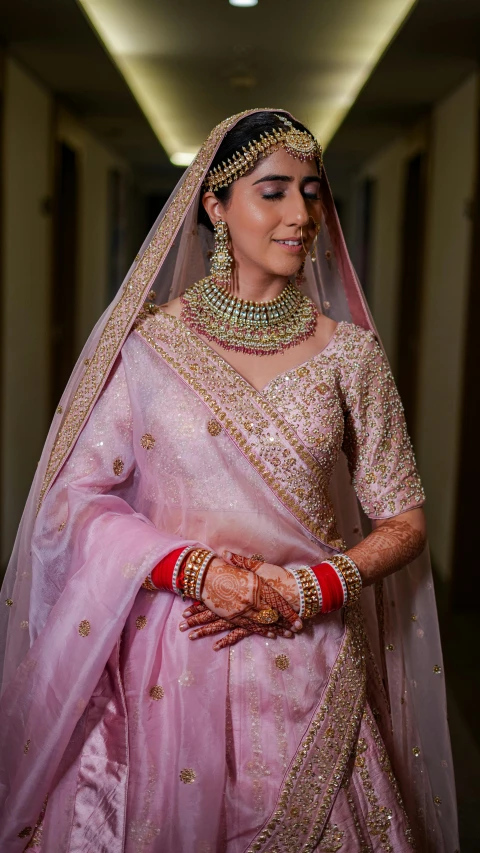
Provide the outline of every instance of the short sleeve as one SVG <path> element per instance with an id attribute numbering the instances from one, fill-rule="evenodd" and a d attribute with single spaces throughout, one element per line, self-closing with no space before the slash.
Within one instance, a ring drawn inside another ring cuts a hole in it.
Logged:
<path id="1" fill-rule="evenodd" d="M 343 446 L 355 490 L 364 511 L 371 518 L 388 518 L 422 505 L 425 498 L 405 420 L 403 407 L 387 360 L 372 333 L 362 333 L 362 342 L 355 369 L 345 387 L 345 428 Z"/>

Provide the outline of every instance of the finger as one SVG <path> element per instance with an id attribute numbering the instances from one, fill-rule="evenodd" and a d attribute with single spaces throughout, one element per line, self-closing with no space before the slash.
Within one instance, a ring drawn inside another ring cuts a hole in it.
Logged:
<path id="1" fill-rule="evenodd" d="M 204 637 L 213 635 L 232 628 L 232 623 L 226 620 L 218 619 L 216 622 L 197 628 L 190 632 L 188 636 L 190 640 L 195 640 Z"/>
<path id="2" fill-rule="evenodd" d="M 184 618 L 191 616 L 197 613 L 203 612 L 208 609 L 201 601 L 196 601 L 188 607 L 182 614 Z"/>
<path id="3" fill-rule="evenodd" d="M 259 634 L 274 640 L 277 635 L 274 625 L 263 626 L 256 622 L 245 617 L 236 617 L 231 620 L 232 623 L 246 629 L 251 633 Z"/>
<path id="4" fill-rule="evenodd" d="M 242 639 L 246 638 L 251 633 L 247 630 L 239 627 L 232 630 L 224 637 L 214 643 L 213 648 L 216 652 L 223 648 L 235 645 L 237 643 Z"/>
<path id="5" fill-rule="evenodd" d="M 230 562 L 233 566 L 245 569 L 251 571 L 255 571 L 263 564 L 263 559 L 260 559 L 260 555 L 255 555 L 249 558 L 229 551 L 224 551 L 223 554 L 224 558 Z"/>
<path id="6" fill-rule="evenodd" d="M 279 613 L 291 627 L 295 631 L 301 630 L 303 624 L 298 615 L 283 597 L 272 587 L 268 584 L 264 582 L 261 592 L 262 598 L 265 603 L 279 612 Z"/>
<path id="7" fill-rule="evenodd" d="M 221 618 L 207 609 L 203 612 L 192 615 L 180 623 L 179 628 L 182 632 L 189 628 L 193 628 L 197 626 L 209 624 L 219 620 Z"/>

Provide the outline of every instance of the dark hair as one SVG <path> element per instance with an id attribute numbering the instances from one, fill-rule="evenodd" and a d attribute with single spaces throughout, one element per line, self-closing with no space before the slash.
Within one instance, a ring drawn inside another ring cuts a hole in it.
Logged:
<path id="1" fill-rule="evenodd" d="M 259 139 L 262 132 L 285 128 L 284 123 L 272 112 L 257 112 L 243 118 L 226 134 L 212 162 L 211 169 L 228 160 L 236 151 L 241 151 L 243 147 L 247 147 L 249 142 Z M 230 186 L 217 189 L 214 194 L 223 204 L 227 204 L 232 190 L 232 184 Z M 213 230 L 210 220 L 200 200 L 198 223 L 206 226 L 209 230 Z M 283 112 L 278 110 L 278 115 L 285 115 L 297 129 L 310 133 L 306 127 Z M 252 168 L 252 172 L 261 161 L 260 157 Z"/>

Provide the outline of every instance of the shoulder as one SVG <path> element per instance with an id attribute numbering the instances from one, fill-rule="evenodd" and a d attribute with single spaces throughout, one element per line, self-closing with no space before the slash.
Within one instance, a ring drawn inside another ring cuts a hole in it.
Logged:
<path id="1" fill-rule="evenodd" d="M 367 330 L 353 323 L 341 321 L 338 325 L 335 334 L 337 349 L 348 360 L 365 358 L 373 351 L 380 351 L 380 346 L 375 335 L 371 330 Z"/>
<path id="2" fill-rule="evenodd" d="M 386 374 L 390 372 L 387 360 L 379 343 L 374 333 L 352 323 L 342 322 L 338 325 L 335 337 L 335 357 L 339 370 L 339 376 L 340 384 L 347 396 L 357 388 L 371 382 L 376 374 Z"/>
<path id="3" fill-rule="evenodd" d="M 147 302 L 137 316 L 132 328 L 132 332 L 150 332 L 154 329 L 158 329 L 165 324 L 161 321 L 165 321 L 167 329 L 170 323 L 171 318 L 180 319 L 181 311 L 181 298 L 177 298 L 161 306 L 151 302 Z"/>

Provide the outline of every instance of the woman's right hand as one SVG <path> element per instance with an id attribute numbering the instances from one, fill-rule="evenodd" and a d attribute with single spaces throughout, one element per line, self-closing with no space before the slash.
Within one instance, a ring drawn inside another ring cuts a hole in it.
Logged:
<path id="1" fill-rule="evenodd" d="M 281 595 L 254 572 L 234 566 L 217 556 L 211 562 L 204 576 L 201 597 L 204 607 L 188 609 L 185 622 L 181 623 L 181 631 L 198 626 L 198 629 L 189 635 L 191 640 L 236 627 L 242 629 L 242 635 L 256 633 L 272 637 L 279 635 L 291 636 L 291 631 L 298 632 L 302 627 L 302 622 L 291 606 Z M 270 625 L 263 625 L 255 620 L 255 614 L 266 608 L 274 608 L 279 614 L 278 621 Z M 215 645 L 221 647 L 225 643 L 220 643 Z"/>
<path id="2" fill-rule="evenodd" d="M 201 599 L 208 609 L 222 618 L 232 621 L 241 617 L 255 619 L 255 613 L 268 607 L 275 609 L 295 632 L 301 629 L 302 623 L 297 614 L 283 596 L 269 585 L 266 581 L 253 571 L 235 566 L 220 557 L 214 557 L 206 571 L 201 595 Z"/>

